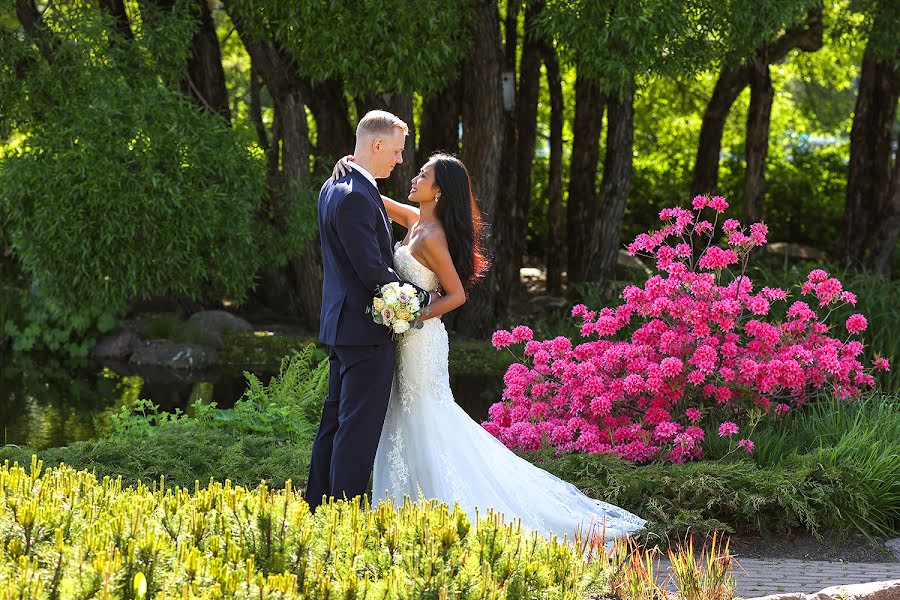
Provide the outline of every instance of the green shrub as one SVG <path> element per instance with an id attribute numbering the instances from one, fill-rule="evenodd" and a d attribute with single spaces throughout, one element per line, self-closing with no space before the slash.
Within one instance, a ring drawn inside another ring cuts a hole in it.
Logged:
<path id="1" fill-rule="evenodd" d="M 531 534 L 491 513 L 472 524 L 461 509 L 433 502 L 405 503 L 398 509 L 384 502 L 372 511 L 365 500 L 325 504 L 313 515 L 288 482 L 280 491 L 263 484 L 249 489 L 226 482 L 188 488 L 155 486 L 124 487 L 119 479 L 102 478 L 66 467 L 45 469 L 34 459 L 29 470 L 16 466 L 0 465 L 0 526 L 6 551 L 0 555 L 0 588 L 11 597 L 134 597 L 134 587 L 146 587 L 146 596 L 293 598 L 543 598 L 576 599 L 601 586 L 604 576 L 600 561 L 588 562 L 580 549 Z M 36 498 L 31 492 L 35 488 L 51 491 Z"/>
<path id="2" fill-rule="evenodd" d="M 647 519 L 650 535 L 666 540 L 678 540 L 688 533 L 708 534 L 714 531 L 773 533 L 801 527 L 816 534 L 824 527 L 843 529 L 854 527 L 868 534 L 896 532 L 898 523 L 897 480 L 883 479 L 894 471 L 880 459 L 873 462 L 854 465 L 841 462 L 850 452 L 847 448 L 830 457 L 830 448 L 802 455 L 793 454 L 768 467 L 760 467 L 750 459 L 660 465 L 654 464 L 637 467 L 603 455 L 567 454 L 556 456 L 549 449 L 527 455 L 528 459 L 594 497 L 622 507 Z M 876 482 L 863 482 L 872 473 L 880 477 Z"/>

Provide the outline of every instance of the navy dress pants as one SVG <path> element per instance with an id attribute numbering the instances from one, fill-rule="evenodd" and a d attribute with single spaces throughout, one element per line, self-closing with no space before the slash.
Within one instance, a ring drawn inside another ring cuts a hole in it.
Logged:
<path id="1" fill-rule="evenodd" d="M 391 342 L 372 346 L 335 346 L 329 348 L 330 369 L 328 394 L 326 398 L 318 431 L 313 445 L 306 499 L 313 512 L 328 497 L 349 499 L 364 494 L 368 485 L 389 401 L 395 365 L 395 344 Z"/>

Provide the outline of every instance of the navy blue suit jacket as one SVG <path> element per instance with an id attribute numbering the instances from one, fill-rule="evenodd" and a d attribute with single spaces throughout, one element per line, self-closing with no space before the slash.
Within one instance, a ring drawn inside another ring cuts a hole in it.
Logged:
<path id="1" fill-rule="evenodd" d="M 370 306 L 377 289 L 383 284 L 400 279 L 393 269 L 393 238 L 388 217 L 378 191 L 366 177 L 357 171 L 352 171 L 337 181 L 330 179 L 322 186 L 318 200 L 318 216 L 324 271 L 319 340 L 329 346 L 350 346 L 383 344 L 392 341 L 387 327 L 375 323 L 366 309 Z"/>

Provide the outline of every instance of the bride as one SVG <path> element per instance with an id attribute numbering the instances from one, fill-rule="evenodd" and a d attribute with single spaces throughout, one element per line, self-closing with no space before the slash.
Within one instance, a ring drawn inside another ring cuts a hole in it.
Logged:
<path id="1" fill-rule="evenodd" d="M 578 489 L 517 456 L 470 417 L 455 403 L 448 379 L 448 337 L 440 316 L 464 304 L 467 291 L 488 267 L 481 250 L 481 220 L 465 165 L 452 155 L 434 154 L 412 180 L 408 198 L 417 208 L 381 196 L 390 218 L 407 229 L 406 237 L 394 247 L 394 267 L 400 277 L 430 291 L 441 289 L 442 296 L 425 310 L 422 329 L 411 329 L 400 338 L 397 347 L 397 365 L 388 409 L 375 458 L 373 481 L 373 505 L 387 496 L 400 503 L 404 497 L 436 499 L 451 505 L 458 503 L 474 521 L 477 507 L 483 516 L 489 507 L 503 514 L 508 522 L 519 517 L 524 527 L 542 534 L 573 537 L 577 531 L 605 530 L 607 539 L 631 534 L 642 528 L 646 521 L 622 509 L 584 495 Z M 336 166 L 336 174 L 352 168 L 352 157 L 344 157 Z"/>

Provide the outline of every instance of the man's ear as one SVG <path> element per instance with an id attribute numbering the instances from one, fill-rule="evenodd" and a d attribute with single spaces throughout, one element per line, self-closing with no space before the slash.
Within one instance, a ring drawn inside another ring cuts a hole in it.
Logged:
<path id="1" fill-rule="evenodd" d="M 383 146 L 384 143 L 382 138 L 380 137 L 375 137 L 374 139 L 373 137 L 372 147 L 373 151 L 377 152 L 381 150 Z"/>

